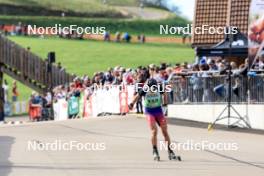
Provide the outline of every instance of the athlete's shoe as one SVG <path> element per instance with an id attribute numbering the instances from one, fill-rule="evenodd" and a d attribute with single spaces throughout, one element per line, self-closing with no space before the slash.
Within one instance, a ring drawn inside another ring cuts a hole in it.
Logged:
<path id="1" fill-rule="evenodd" d="M 157 150 L 153 150 L 153 156 L 155 161 L 160 161 L 160 157 L 158 151 Z"/>
<path id="2" fill-rule="evenodd" d="M 169 150 L 168 155 L 169 160 L 176 160 L 181 161 L 181 157 L 180 156 L 176 156 L 174 152 L 171 150 Z"/>

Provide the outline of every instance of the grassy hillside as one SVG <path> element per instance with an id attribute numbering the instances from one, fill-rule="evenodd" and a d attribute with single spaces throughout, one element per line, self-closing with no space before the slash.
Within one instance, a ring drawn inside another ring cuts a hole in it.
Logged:
<path id="1" fill-rule="evenodd" d="M 0 0 L 0 14 L 9 15 L 34 15 L 43 16 L 41 15 L 48 16 L 60 16 L 63 11 L 67 16 L 94 17 L 113 17 L 117 18 L 130 17 L 130 15 L 125 13 L 120 6 L 139 7 L 139 0 L 56 0 L 58 1 L 50 0 Z"/>
<path id="2" fill-rule="evenodd" d="M 0 3 L 2 3 L 14 5 L 22 5 L 41 6 L 46 6 L 50 4 L 54 5 L 56 7 L 67 7 L 72 9 L 74 9 L 69 6 L 78 4 L 78 7 L 81 3 L 83 6 L 88 5 L 93 5 L 100 6 L 103 4 L 104 0 L 60 0 L 58 1 L 50 0 L 11 0 L 0 0 Z M 139 5 L 140 0 L 105 0 L 106 4 L 115 5 L 120 5 L 135 6 Z"/>
<path id="3" fill-rule="evenodd" d="M 62 24 L 62 26 L 68 26 L 74 24 L 81 27 L 94 26 L 104 26 L 108 31 L 116 33 L 116 31 L 125 32 L 136 34 L 142 33 L 150 35 L 159 35 L 159 25 L 164 24 L 176 26 L 185 26 L 189 22 L 183 18 L 158 7 L 155 8 L 151 7 L 146 8 L 142 11 L 139 7 L 140 0 L 106 0 L 106 4 L 103 3 L 104 0 L 62 0 L 58 1 L 52 0 L 0 0 L 0 24 L 16 24 L 19 22 L 29 25 L 35 25 L 43 27 L 48 27 L 53 26 L 56 24 Z M 65 17 L 61 17 L 62 12 L 65 13 Z"/>
<path id="4" fill-rule="evenodd" d="M 111 5 L 124 6 L 139 6 L 140 2 L 140 0 L 107 0 L 107 3 Z"/>
<path id="5" fill-rule="evenodd" d="M 86 74 L 92 75 L 93 73 L 98 71 L 105 70 L 109 67 L 112 67 L 118 65 L 122 65 L 128 67 L 136 67 L 140 65 L 147 65 L 151 63 L 155 63 L 166 62 L 174 64 L 178 62 L 189 61 L 194 58 L 194 53 L 190 46 L 186 45 L 176 44 L 137 44 L 115 43 L 111 43 L 96 41 L 87 41 L 71 40 L 55 38 L 48 38 L 44 39 L 24 37 L 9 37 L 14 41 L 24 47 L 30 46 L 32 51 L 43 58 L 46 57 L 48 52 L 52 51 L 56 52 L 57 61 L 62 63 L 66 67 L 69 72 L 79 74 L 79 75 Z"/>
<path id="6" fill-rule="evenodd" d="M 104 4 L 99 0 L 61 0 L 57 1 L 51 0 L 0 0 L 0 14 L 17 15 L 32 15 L 59 16 L 63 12 L 69 16 L 87 16 L 91 17 L 95 16 L 102 17 L 100 16 L 118 17 L 122 17 L 122 14 L 116 10 L 112 7 Z"/>

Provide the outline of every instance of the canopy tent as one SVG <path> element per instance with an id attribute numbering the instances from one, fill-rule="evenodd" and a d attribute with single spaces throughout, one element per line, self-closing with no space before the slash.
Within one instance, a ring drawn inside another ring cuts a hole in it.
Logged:
<path id="1" fill-rule="evenodd" d="M 226 35 L 224 40 L 216 45 L 212 47 L 208 48 L 209 47 L 198 47 L 197 50 L 197 56 L 201 57 L 204 56 L 215 57 L 213 56 L 222 57 L 236 57 L 247 58 L 248 56 L 248 41 L 247 37 L 239 32 L 237 33 L 239 34 L 234 35 L 231 50 L 230 47 L 230 40 L 228 36 L 229 35 Z"/>

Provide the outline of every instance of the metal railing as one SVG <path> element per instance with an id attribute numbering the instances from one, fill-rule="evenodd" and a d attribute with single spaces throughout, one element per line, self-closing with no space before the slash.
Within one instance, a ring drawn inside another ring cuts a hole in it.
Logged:
<path id="1" fill-rule="evenodd" d="M 170 102 L 175 104 L 180 103 L 185 103 L 198 104 L 205 103 L 203 104 L 210 103 L 226 103 L 228 100 L 228 76 L 226 75 L 224 76 L 201 77 L 195 76 L 176 76 L 172 79 L 170 83 L 173 89 L 170 95 Z M 264 103 L 264 75 L 258 75 L 254 76 L 231 76 L 231 102 L 240 104 L 241 103 Z"/>

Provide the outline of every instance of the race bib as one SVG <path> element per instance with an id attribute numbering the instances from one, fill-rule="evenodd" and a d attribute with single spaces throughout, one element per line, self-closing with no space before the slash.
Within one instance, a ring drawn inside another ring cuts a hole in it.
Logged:
<path id="1" fill-rule="evenodd" d="M 149 92 L 147 93 L 146 93 L 144 101 L 144 106 L 147 108 L 153 108 L 160 107 L 161 105 L 161 97 L 160 93 L 156 92 Z"/>

